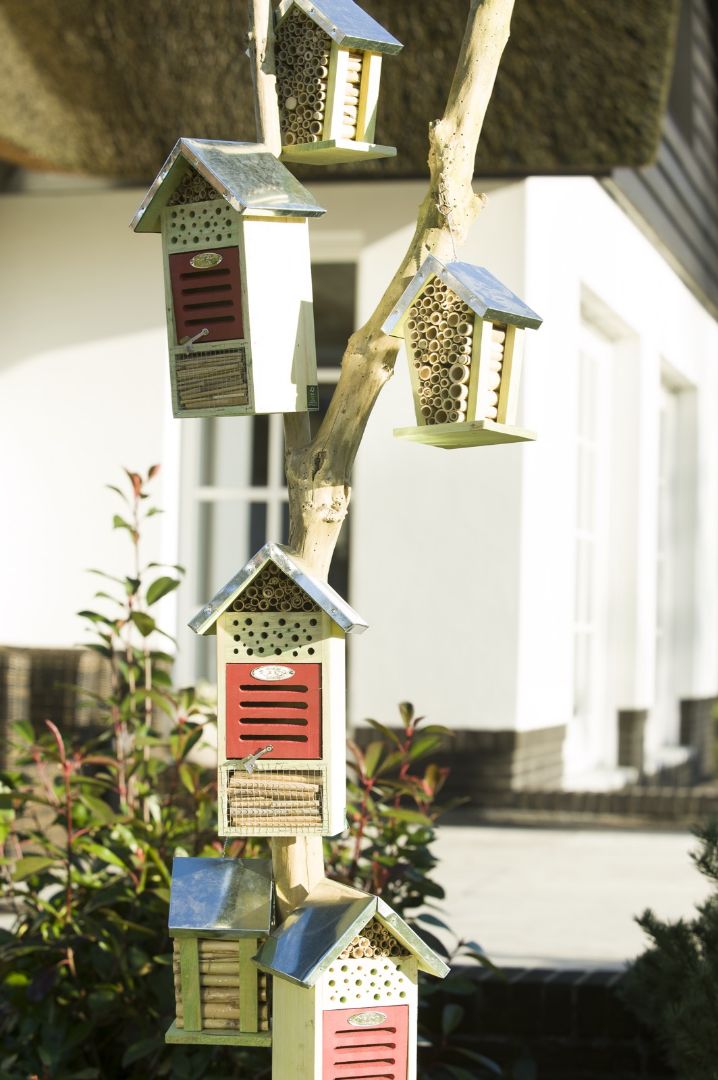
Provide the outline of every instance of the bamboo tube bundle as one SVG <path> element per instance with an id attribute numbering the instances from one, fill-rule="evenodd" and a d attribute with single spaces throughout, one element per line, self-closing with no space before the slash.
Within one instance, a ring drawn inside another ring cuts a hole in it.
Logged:
<path id="1" fill-rule="evenodd" d="M 254 580 L 232 604 L 232 610 L 246 612 L 264 612 L 277 611 L 314 612 L 319 611 L 319 606 L 294 582 L 279 571 L 271 564 L 267 564 Z"/>
<path id="2" fill-rule="evenodd" d="M 368 959 L 393 956 L 397 957 L 408 956 L 409 954 L 395 937 L 374 918 L 360 934 L 356 935 L 340 955 L 338 959 Z"/>
<path id="3" fill-rule="evenodd" d="M 240 958 L 238 941 L 217 939 L 199 939 L 199 998 L 203 1029 L 224 1030 L 238 1030 L 240 1025 Z M 259 973 L 257 979 L 257 1028 L 261 1031 L 269 1031 L 269 980 L 265 974 Z M 176 1004 L 176 1026 L 181 1029 L 184 1025 L 184 1004 L 182 996 L 182 984 L 179 942 L 175 939 L 173 943 L 173 974 Z"/>
<path id="4" fill-rule="evenodd" d="M 409 309 L 409 321 L 413 326 L 409 333 L 409 343 L 418 380 L 419 412 L 423 423 L 459 422 L 466 419 L 473 339 L 474 314 L 467 304 L 438 279 L 434 277 Z M 427 384 L 437 391 L 430 397 L 420 389 Z"/>
<path id="5" fill-rule="evenodd" d="M 325 104 L 327 99 L 330 38 L 314 22 L 295 7 L 277 28 L 275 54 L 282 140 L 285 145 L 320 141 L 324 123 Z"/>
<path id="6" fill-rule="evenodd" d="M 494 323 L 492 328 L 490 352 L 486 362 L 488 367 L 488 371 L 482 381 L 483 391 L 477 399 L 477 417 L 493 420 L 497 419 L 498 413 L 498 401 L 503 369 L 503 364 L 506 335 L 506 326 Z"/>
<path id="7" fill-rule="evenodd" d="M 228 822 L 231 827 L 246 829 L 252 827 L 263 829 L 275 828 L 319 827 L 322 823 L 322 810 L 321 787 L 317 773 L 300 774 L 280 771 L 272 774 L 265 772 L 250 773 L 235 771 L 230 775 L 227 793 Z"/>
<path id="8" fill-rule="evenodd" d="M 229 405 L 249 405 L 249 395 L 245 354 L 243 348 L 230 351 L 214 352 L 193 352 L 177 358 L 175 371 L 178 398 L 181 409 L 209 407 L 225 403 Z"/>

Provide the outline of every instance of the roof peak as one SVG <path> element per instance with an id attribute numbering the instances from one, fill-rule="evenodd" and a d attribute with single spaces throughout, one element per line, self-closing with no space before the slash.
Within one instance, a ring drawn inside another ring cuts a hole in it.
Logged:
<path id="1" fill-rule="evenodd" d="M 543 320 L 523 301 L 486 268 L 458 260 L 445 263 L 432 254 L 424 260 L 385 322 L 381 330 L 388 334 L 396 334 L 416 296 L 421 292 L 432 277 L 437 277 L 460 297 L 480 318 L 507 322 L 518 327 L 537 329 Z"/>
<path id="2" fill-rule="evenodd" d="M 325 878 L 312 889 L 302 904 L 268 937 L 255 958 L 258 965 L 273 975 L 307 987 L 313 986 L 332 963 L 362 929 L 375 917 L 415 957 L 421 970 L 442 977 L 449 973 L 448 966 L 391 907 L 378 897 Z"/>
<path id="3" fill-rule="evenodd" d="M 346 633 L 360 633 L 367 629 L 368 624 L 330 585 L 313 574 L 302 559 L 285 546 L 269 540 L 215 595 L 190 621 L 189 626 L 196 633 L 203 635 L 214 633 L 218 619 L 270 561 L 297 585 Z"/>
<path id="4" fill-rule="evenodd" d="M 404 46 L 367 12 L 352 0 L 282 0 L 277 11 L 278 21 L 281 21 L 295 6 L 319 26 L 340 46 L 346 48 L 356 48 L 388 54 L 398 53 Z"/>
<path id="5" fill-rule="evenodd" d="M 161 212 L 185 175 L 188 166 L 197 172 L 240 214 L 255 212 L 287 217 L 317 217 L 326 213 L 309 192 L 264 144 L 187 138 L 180 136 L 156 177 L 131 222 L 131 227 L 138 232 L 159 232 L 161 228 Z"/>

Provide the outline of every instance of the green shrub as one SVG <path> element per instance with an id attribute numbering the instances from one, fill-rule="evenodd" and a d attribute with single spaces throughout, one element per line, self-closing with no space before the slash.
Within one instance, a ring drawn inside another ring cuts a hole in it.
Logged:
<path id="1" fill-rule="evenodd" d="M 701 846 L 692 856 L 698 869 L 711 881 L 715 892 L 697 908 L 696 918 L 665 923 L 649 909 L 637 920 L 653 943 L 634 963 L 627 973 L 622 991 L 626 1001 L 647 1027 L 653 1029 L 672 1066 L 681 1080 L 717 1080 L 718 1067 L 718 821 L 695 831 Z"/>
<path id="2" fill-rule="evenodd" d="M 128 471 L 129 491 L 112 488 L 126 506 L 112 521 L 130 539 L 133 570 L 125 579 L 101 574 L 103 586 L 95 596 L 111 613 L 91 609 L 81 613 L 95 639 L 90 643 L 112 666 L 112 694 L 93 703 L 106 720 L 106 733 L 87 745 L 70 747 L 52 722 L 44 734 L 18 724 L 13 767 L 0 776 L 0 835 L 5 893 L 18 913 L 13 932 L 0 931 L 0 1076 L 5 1080 L 139 1080 L 148 1076 L 221 1080 L 224 1076 L 270 1077 L 270 1055 L 265 1051 L 164 1045 L 164 1033 L 174 1016 L 174 995 L 167 921 L 171 864 L 174 855 L 220 855 L 223 847 L 216 836 L 216 773 L 192 759 L 215 715 L 193 690 L 174 691 L 169 672 L 172 657 L 153 645 L 163 633 L 152 615 L 153 605 L 179 585 L 181 568 L 142 564 L 142 527 L 158 511 L 148 503 L 147 485 L 157 471 L 154 467 L 145 479 Z M 445 737 L 444 729 L 423 725 L 409 704 L 401 705 L 402 730 L 398 734 L 371 720 L 379 736 L 364 752 L 354 746 L 348 806 L 349 838 L 326 844 L 328 874 L 376 893 L 410 918 L 416 911 L 421 934 L 448 958 L 446 946 L 426 929 L 445 925 L 425 907 L 445 895 L 432 875 L 437 863 L 431 851 L 436 820 L 444 809 L 435 801 L 447 774 L 427 760 Z M 423 1078 L 480 1077 L 485 1067 L 463 1040 L 451 1046 L 457 1015 L 453 1005 L 436 1018 L 430 1006 L 422 1011 L 428 1050 Z M 268 855 L 266 841 L 235 841 L 228 855 Z M 458 942 L 451 953 L 485 962 L 479 946 Z M 474 1062 L 469 1074 L 452 1060 Z"/>

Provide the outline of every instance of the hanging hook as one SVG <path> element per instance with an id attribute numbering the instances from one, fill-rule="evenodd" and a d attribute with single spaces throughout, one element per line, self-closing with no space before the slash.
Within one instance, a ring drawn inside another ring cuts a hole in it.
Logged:
<path id="1" fill-rule="evenodd" d="M 268 745 L 239 762 L 249 775 L 255 771 L 257 760 L 263 756 L 273 751 L 273 745 Z"/>
<path id="2" fill-rule="evenodd" d="M 187 353 L 192 352 L 192 346 L 201 338 L 208 336 L 210 332 L 209 329 L 205 327 L 196 333 L 195 335 L 183 342 L 184 347 Z"/>

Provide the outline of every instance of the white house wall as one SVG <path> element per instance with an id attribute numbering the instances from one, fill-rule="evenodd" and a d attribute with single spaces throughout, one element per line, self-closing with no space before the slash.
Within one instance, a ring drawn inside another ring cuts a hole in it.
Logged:
<path id="1" fill-rule="evenodd" d="M 701 698 L 716 695 L 717 617 L 716 504 L 718 473 L 715 433 L 718 415 L 718 327 L 643 234 L 593 179 L 533 179 L 523 184 L 526 200 L 526 262 L 524 294 L 546 322 L 535 338 L 524 390 L 525 419 L 539 430 L 537 453 L 523 456 L 520 651 L 517 726 L 537 725 L 552 715 L 557 722 L 570 723 L 571 650 L 569 638 L 572 541 L 575 487 L 570 463 L 577 327 L 581 320 L 592 322 L 613 344 L 618 399 L 611 422 L 619 440 L 612 524 L 614 610 L 620 610 L 610 677 L 616 709 L 651 709 L 654 700 L 655 658 L 658 422 L 661 370 L 668 365 L 686 392 L 681 396 L 686 438 L 695 439 L 692 464 L 683 462 L 683 509 L 695 517 L 683 530 L 675 556 L 683 581 L 678 663 L 683 676 L 677 689 L 680 697 Z M 570 771 L 616 762 L 569 761 Z M 649 718 L 648 750 L 659 749 Z M 558 612 L 552 598 L 558 592 Z"/>
<path id="2" fill-rule="evenodd" d="M 471 730 L 522 730 L 572 724 L 576 360 L 582 336 L 593 333 L 605 341 L 617 399 L 610 422 L 612 472 L 610 565 L 615 628 L 606 662 L 612 709 L 651 709 L 654 694 L 657 417 L 662 376 L 679 386 L 681 528 L 676 540 L 681 585 L 677 601 L 679 695 L 688 699 L 715 696 L 718 649 L 718 328 L 642 233 L 594 179 L 537 178 L 496 187 L 459 258 L 485 265 L 544 317 L 542 329 L 528 332 L 519 424 L 538 431 L 537 443 L 450 451 L 394 440 L 392 428 L 413 423 L 411 395 L 403 350 L 394 376 L 378 401 L 356 464 L 350 522 L 352 532 L 351 603 L 370 621 L 370 631 L 349 643 L 350 722 L 371 716 L 394 722 L 397 702 L 409 698 L 434 721 Z M 91 565 L 122 573 L 127 567 L 125 539 L 107 527 L 116 505 L 102 486 L 118 479 L 120 465 L 139 468 L 163 461 L 158 498 L 168 514 L 153 520 L 148 558 L 176 562 L 178 546 L 191 558 L 193 540 L 179 537 L 180 471 L 187 494 L 193 462 L 180 463 L 180 422 L 170 418 L 160 238 L 132 236 L 127 224 L 143 194 L 136 190 L 8 195 L 1 198 L 3 346 L 0 350 L 0 439 L 7 524 L 3 532 L 3 604 L 0 610 L 0 643 L 70 645 L 81 637 L 75 611 L 89 603 L 94 585 L 84 572 Z M 367 317 L 406 246 L 426 186 L 422 183 L 314 183 L 309 184 L 328 214 L 310 227 L 312 255 L 319 262 L 358 261 L 357 319 Z M 566 762 L 571 772 L 613 762 L 615 738 L 605 741 L 602 763 L 578 748 Z M 177 625 L 180 651 L 190 640 L 182 617 Z M 42 588 L 43 618 L 38 620 L 34 600 Z M 183 616 L 196 604 L 178 596 Z M 649 731 L 653 751 L 664 736 Z M 237 566 L 252 552 L 237 550 Z M 164 611 L 172 619 L 174 596 Z"/>
<path id="3" fill-rule="evenodd" d="M 118 575 L 132 568 L 126 532 L 111 532 L 111 516 L 123 508 L 104 485 L 122 482 L 121 466 L 142 471 L 160 460 L 166 466 L 156 488 L 159 503 L 167 508 L 169 516 L 153 518 L 148 527 L 147 559 L 176 562 L 176 460 L 167 375 L 166 344 L 162 334 L 163 288 L 159 238 L 135 238 L 127 226 L 141 193 L 85 190 L 70 193 L 6 195 L 0 198 L 2 341 L 0 348 L 0 455 L 3 487 L 2 572 L 3 601 L 0 607 L 0 642 L 13 645 L 71 646 L 83 638 L 77 610 L 92 605 L 93 592 L 103 586 L 85 570 L 94 566 Z"/>

